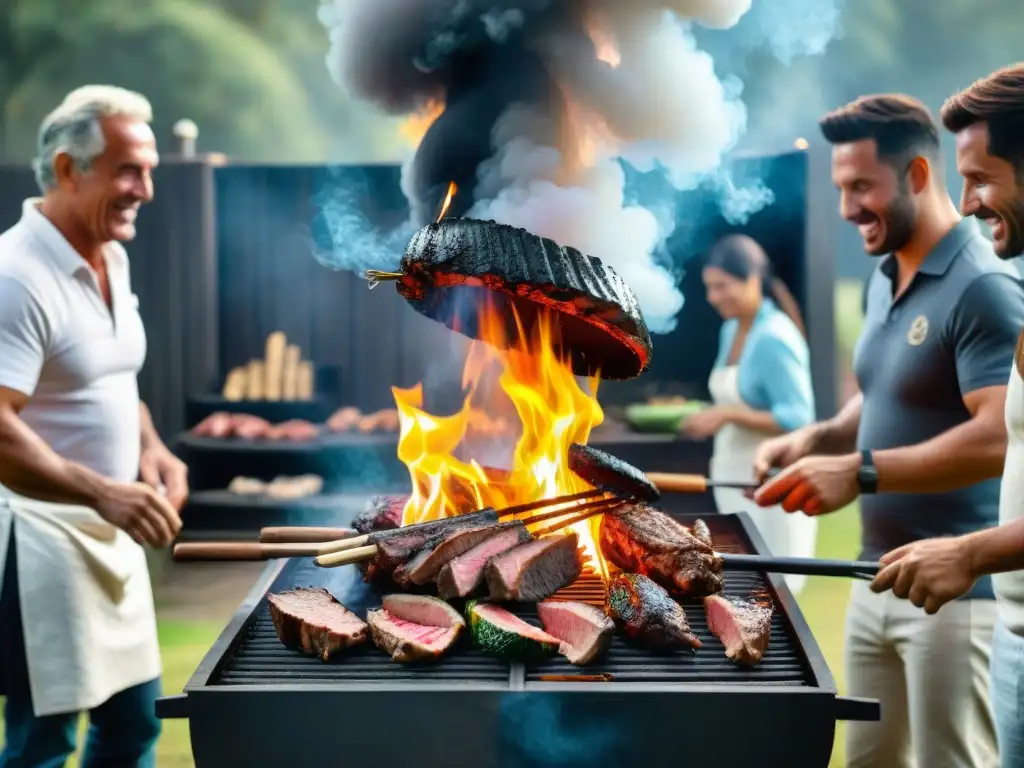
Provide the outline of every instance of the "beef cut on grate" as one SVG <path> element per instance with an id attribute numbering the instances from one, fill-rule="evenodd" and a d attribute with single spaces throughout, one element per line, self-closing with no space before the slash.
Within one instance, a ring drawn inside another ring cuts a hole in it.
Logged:
<path id="1" fill-rule="evenodd" d="M 507 341 L 519 339 L 516 316 L 528 333 L 542 313 L 548 313 L 555 323 L 554 344 L 556 352 L 568 357 L 574 371 L 581 376 L 599 373 L 604 379 L 630 379 L 649 368 L 652 352 L 651 340 L 636 297 L 619 275 L 599 260 L 512 226 L 465 218 L 447 218 L 426 226 L 411 238 L 402 261 L 398 290 L 419 312 L 471 338 L 479 338 L 479 311 L 493 303 L 507 321 Z"/>
<path id="2" fill-rule="evenodd" d="M 543 600 L 572 583 L 581 575 L 583 564 L 578 548 L 579 539 L 575 531 L 567 534 L 556 534 L 525 543 L 492 558 L 486 565 L 484 573 L 491 599 L 531 602 Z"/>
<path id="3" fill-rule="evenodd" d="M 268 602 L 272 621 L 279 638 L 284 645 L 321 658 L 326 661 L 341 650 L 363 643 L 367 640 L 367 625 L 332 596 L 325 588 L 300 588 L 275 594 L 268 594 Z"/>
<path id="4" fill-rule="evenodd" d="M 649 577 L 681 596 L 700 597 L 721 592 L 723 585 L 722 573 L 723 561 L 712 549 L 710 534 L 705 523 L 698 519 L 690 530 L 666 514 L 648 505 L 638 503 L 603 515 L 600 533 L 601 551 L 608 560 L 623 571 L 640 573 Z"/>
<path id="5" fill-rule="evenodd" d="M 709 629 L 724 645 L 729 659 L 741 664 L 752 666 L 760 662 L 769 644 L 773 611 L 771 607 L 759 604 L 749 600 L 743 600 L 716 595 L 705 598 L 705 611 Z"/>
<path id="6" fill-rule="evenodd" d="M 444 599 L 463 598 L 473 595 L 484 583 L 484 569 L 491 558 L 531 540 L 531 536 L 522 524 L 500 527 L 490 536 L 463 554 L 446 563 L 440 570 L 437 580 L 438 594 Z"/>
<path id="7" fill-rule="evenodd" d="M 374 643 L 399 663 L 436 660 L 455 643 L 465 626 L 465 621 L 457 611 L 442 600 L 428 596 L 395 594 L 384 596 L 381 609 L 369 610 L 367 620 Z"/>
<path id="8" fill-rule="evenodd" d="M 394 529 L 401 526 L 403 512 L 408 496 L 376 496 L 369 501 L 365 510 L 357 516 L 352 526 L 357 531 L 362 534 L 367 534 L 374 531 Z"/>
<path id="9" fill-rule="evenodd" d="M 559 600 L 538 603 L 537 610 L 545 631 L 561 640 L 560 650 L 570 663 L 577 665 L 586 665 L 606 653 L 613 639 L 614 623 L 602 610 L 586 603 Z"/>
<path id="10" fill-rule="evenodd" d="M 691 629 L 683 608 L 671 598 L 667 591 L 653 581 L 640 574 L 620 573 L 611 578 L 608 588 L 607 612 L 630 638 L 646 645 L 658 648 L 683 648 L 698 649 L 703 645 Z"/>

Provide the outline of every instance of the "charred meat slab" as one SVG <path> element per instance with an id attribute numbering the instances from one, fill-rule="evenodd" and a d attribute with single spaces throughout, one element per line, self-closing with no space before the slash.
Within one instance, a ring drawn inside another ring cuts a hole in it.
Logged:
<path id="1" fill-rule="evenodd" d="M 433 582 L 445 564 L 488 539 L 501 530 L 509 528 L 520 528 L 525 533 L 525 525 L 520 521 L 478 526 L 443 534 L 429 541 L 410 559 L 397 568 L 394 573 L 395 582 L 401 585 L 415 584 L 420 586 Z"/>
<path id="2" fill-rule="evenodd" d="M 549 601 L 540 603 L 536 606 L 545 632 L 561 640 L 560 650 L 570 663 L 580 666 L 590 663 L 605 653 L 610 645 L 614 634 L 614 622 L 601 610 L 591 605 L 573 601 Z"/>
<path id="3" fill-rule="evenodd" d="M 559 639 L 524 621 L 500 606 L 471 599 L 465 607 L 475 645 L 486 653 L 511 661 L 529 661 L 540 660 L 554 655 L 562 643 Z"/>
<path id="4" fill-rule="evenodd" d="M 595 487 L 626 497 L 631 497 L 646 502 L 654 502 L 660 498 L 660 491 L 641 471 L 632 465 L 608 453 L 587 445 L 572 444 L 568 452 L 569 468 L 577 475 Z"/>
<path id="5" fill-rule="evenodd" d="M 710 535 L 706 524 L 698 520 L 691 531 L 664 513 L 648 505 L 631 505 L 604 515 L 601 523 L 600 544 L 603 555 L 616 566 L 624 571 L 643 574 L 682 596 L 701 597 L 720 592 L 723 586 L 722 571 L 723 561 L 712 549 Z"/>
<path id="6" fill-rule="evenodd" d="M 368 636 L 366 624 L 337 600 L 324 588 L 300 588 L 268 595 L 269 612 L 277 634 L 282 643 L 288 647 L 316 656 L 326 661 L 342 650 L 365 642 Z"/>
<path id="7" fill-rule="evenodd" d="M 365 510 L 357 516 L 352 527 L 361 534 L 366 534 L 376 531 L 393 529 L 401 527 L 403 511 L 408 498 L 404 496 L 376 496 L 369 501 Z"/>
<path id="8" fill-rule="evenodd" d="M 725 647 L 727 658 L 742 665 L 753 666 L 760 662 L 769 644 L 773 608 L 750 601 L 715 595 L 704 598 L 705 610 L 708 626 L 713 635 L 719 639 Z"/>
<path id="9" fill-rule="evenodd" d="M 446 218 L 425 227 L 413 236 L 402 259 L 398 290 L 420 313 L 472 338 L 479 338 L 478 312 L 493 301 L 509 321 L 507 337 L 511 341 L 519 338 L 516 317 L 528 333 L 543 312 L 555 320 L 555 350 L 569 357 L 573 370 L 580 375 L 600 374 L 604 379 L 631 379 L 649 368 L 653 346 L 636 297 L 619 275 L 599 260 L 516 227 L 467 218 Z"/>
<path id="10" fill-rule="evenodd" d="M 487 538 L 463 554 L 446 563 L 441 569 L 437 578 L 438 595 L 446 599 L 469 597 L 484 584 L 484 569 L 490 559 L 532 539 L 524 525 L 510 525 L 506 527 L 500 526 Z"/>
<path id="11" fill-rule="evenodd" d="M 695 650 L 701 647 L 701 642 L 692 632 L 683 609 L 661 586 L 645 576 L 633 573 L 619 573 L 610 580 L 606 602 L 606 611 L 628 638 L 648 646 L 665 649 L 684 648 Z"/>
<path id="12" fill-rule="evenodd" d="M 454 644 L 465 627 L 465 621 L 457 611 L 442 600 L 427 596 L 394 594 L 384 596 L 382 608 L 368 612 L 367 621 L 374 643 L 399 663 L 437 660 Z"/>
<path id="13" fill-rule="evenodd" d="M 544 600 L 575 581 L 582 573 L 583 563 L 578 547 L 579 543 L 578 536 L 574 531 L 567 534 L 556 534 L 522 544 L 492 558 L 485 567 L 484 574 L 490 597 L 495 600 L 534 602 Z"/>

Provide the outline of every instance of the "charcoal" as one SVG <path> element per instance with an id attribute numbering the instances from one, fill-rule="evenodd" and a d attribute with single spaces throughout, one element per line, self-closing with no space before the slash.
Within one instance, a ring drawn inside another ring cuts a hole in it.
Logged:
<path id="1" fill-rule="evenodd" d="M 445 218 L 418 231 L 409 243 L 401 264 L 402 277 L 397 282 L 398 291 L 417 311 L 470 338 L 480 338 L 479 311 L 493 302 L 506 319 L 506 341 L 511 344 L 519 338 L 516 316 L 528 334 L 545 312 L 553 322 L 554 351 L 567 358 L 577 375 L 599 375 L 605 379 L 633 379 L 649 368 L 652 354 L 652 342 L 635 295 L 617 273 L 601 261 L 518 228 L 487 221 L 464 218 Z"/>

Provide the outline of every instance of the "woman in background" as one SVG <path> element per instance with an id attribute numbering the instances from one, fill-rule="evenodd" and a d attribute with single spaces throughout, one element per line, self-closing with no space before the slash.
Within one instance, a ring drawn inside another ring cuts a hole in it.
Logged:
<path id="1" fill-rule="evenodd" d="M 689 418 L 681 428 L 686 435 L 697 438 L 715 437 L 709 475 L 713 481 L 753 481 L 753 459 L 758 445 L 765 439 L 806 426 L 816 420 L 808 348 L 798 306 L 785 285 L 774 276 L 767 255 L 758 243 L 746 235 L 730 235 L 719 241 L 712 250 L 702 274 L 708 301 L 725 320 L 721 329 L 718 355 L 708 383 L 713 405 Z M 761 508 L 740 490 L 716 488 L 713 495 L 720 513 L 745 512 L 750 515 L 773 555 L 808 557 L 814 556 L 818 521 L 801 513 L 787 514 L 781 507 Z M 785 578 L 794 594 L 801 590 L 807 577 L 791 575 Z"/>

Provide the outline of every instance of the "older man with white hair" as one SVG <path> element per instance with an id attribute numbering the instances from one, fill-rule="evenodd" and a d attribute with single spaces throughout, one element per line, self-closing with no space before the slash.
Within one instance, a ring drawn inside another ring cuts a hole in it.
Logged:
<path id="1" fill-rule="evenodd" d="M 161 729 L 154 712 L 161 670 L 151 587 L 143 544 L 165 548 L 181 529 L 178 511 L 189 493 L 185 467 L 162 443 L 139 396 L 136 378 L 145 358 L 146 337 L 129 277 L 129 261 L 121 242 L 133 240 L 138 208 L 153 198 L 152 172 L 158 162 L 150 104 L 141 95 L 110 86 L 87 86 L 74 91 L 42 123 L 34 167 L 43 196 L 25 201 L 21 221 L 0 236 L 0 686 L 5 697 L 5 741 L 0 766 L 61 766 L 76 749 L 79 713 L 89 711 L 90 722 L 82 765 L 153 766 L 154 746 Z"/>

